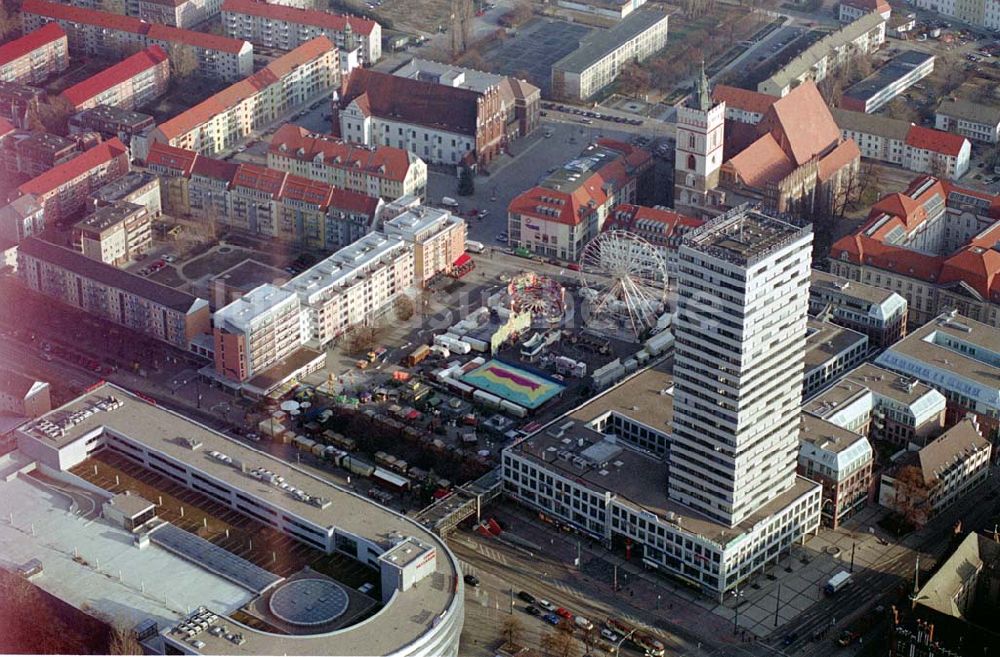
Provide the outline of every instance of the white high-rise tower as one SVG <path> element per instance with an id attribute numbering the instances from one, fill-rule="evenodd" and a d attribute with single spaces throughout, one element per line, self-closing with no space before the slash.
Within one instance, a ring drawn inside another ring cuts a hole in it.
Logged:
<path id="1" fill-rule="evenodd" d="M 679 211 L 696 216 L 715 216 L 723 211 L 724 197 L 722 191 L 717 189 L 723 156 L 725 113 L 726 109 L 725 102 L 713 103 L 703 62 L 701 72 L 696 84 L 695 93 L 690 101 L 677 109 L 674 183 L 674 207 Z"/>
<path id="2" fill-rule="evenodd" d="M 798 227 L 741 206 L 687 234 L 679 250 L 678 305 L 675 327 L 675 389 L 669 476 L 669 497 L 731 527 L 736 525 L 795 484 L 809 287 L 812 234 L 810 227 Z"/>

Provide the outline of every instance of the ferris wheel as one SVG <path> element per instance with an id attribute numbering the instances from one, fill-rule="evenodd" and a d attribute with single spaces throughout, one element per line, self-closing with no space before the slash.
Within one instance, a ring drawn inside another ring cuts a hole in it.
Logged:
<path id="1" fill-rule="evenodd" d="M 628 332 L 636 339 L 653 326 L 666 306 L 667 276 L 665 260 L 660 250 L 638 235 L 622 230 L 611 230 L 600 234 L 586 245 L 580 263 L 581 294 L 586 302 L 584 316 L 588 325 Z"/>

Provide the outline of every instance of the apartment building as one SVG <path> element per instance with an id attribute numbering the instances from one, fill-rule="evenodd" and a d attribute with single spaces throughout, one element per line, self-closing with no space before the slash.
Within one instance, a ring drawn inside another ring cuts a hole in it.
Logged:
<path id="1" fill-rule="evenodd" d="M 467 226 L 465 221 L 446 210 L 421 205 L 419 199 L 412 197 L 404 197 L 384 208 L 382 231 L 391 239 L 400 239 L 412 248 L 414 256 L 414 286 L 423 287 L 438 275 L 448 273 L 466 257 L 465 252 Z"/>
<path id="2" fill-rule="evenodd" d="M 818 84 L 829 74 L 839 69 L 856 56 L 869 56 L 881 47 L 885 40 L 886 20 L 879 14 L 875 12 L 866 14 L 816 42 L 771 76 L 758 84 L 757 91 L 774 96 L 784 97 L 793 89 L 803 83 L 810 80 Z"/>
<path id="3" fill-rule="evenodd" d="M 121 267 L 149 249 L 152 244 L 152 221 L 146 207 L 127 202 L 117 202 L 96 209 L 93 213 L 74 224 L 72 234 L 74 248 L 89 258 L 117 267 Z"/>
<path id="4" fill-rule="evenodd" d="M 820 483 L 822 487 L 821 517 L 824 525 L 835 529 L 865 506 L 872 491 L 874 451 L 866 437 L 804 412 L 801 417 L 801 427 L 797 471 L 800 476 Z"/>
<path id="5" fill-rule="evenodd" d="M 914 0 L 914 4 L 919 8 L 936 12 L 944 16 L 956 19 L 974 26 L 996 31 L 1000 29 L 1000 4 L 995 0 Z"/>
<path id="6" fill-rule="evenodd" d="M 80 147 L 77 142 L 51 133 L 15 131 L 7 135 L 0 146 L 2 150 L 4 167 L 10 174 L 23 174 L 33 178 L 39 176 L 50 169 L 74 158 L 80 153 Z"/>
<path id="7" fill-rule="evenodd" d="M 255 131 L 271 123 L 294 108 L 305 105 L 328 93 L 338 85 L 340 75 L 337 52 L 330 40 L 322 36 L 309 41 L 290 52 L 272 61 L 260 71 L 230 86 L 195 106 L 160 124 L 150 134 L 150 140 L 159 142 L 209 155 L 224 152 L 234 147 Z"/>
<path id="8" fill-rule="evenodd" d="M 627 63 L 644 61 L 664 48 L 667 44 L 668 34 L 669 14 L 659 11 L 645 9 L 633 12 L 623 20 L 606 30 L 594 30 L 580 41 L 578 48 L 553 64 L 551 72 L 552 95 L 557 98 L 579 101 L 588 100 L 612 83 Z"/>
<path id="9" fill-rule="evenodd" d="M 378 233 L 370 233 L 326 258 L 289 281 L 283 288 L 294 291 L 298 295 L 302 309 L 303 341 L 306 347 L 322 349 L 341 336 L 352 326 L 367 324 L 390 310 L 397 296 L 414 286 L 414 259 L 413 248 L 401 240 Z"/>
<path id="10" fill-rule="evenodd" d="M 876 13 L 884 19 L 888 21 L 892 14 L 892 8 L 886 0 L 840 0 L 838 8 L 839 21 L 846 23 L 850 23 L 867 14 L 872 13 Z"/>
<path id="11" fill-rule="evenodd" d="M 137 17 L 152 24 L 158 24 L 187 29 L 193 28 L 205 21 L 219 15 L 222 4 L 221 0 L 127 0 L 126 6 L 128 15 Z"/>
<path id="12" fill-rule="evenodd" d="M 89 194 L 101 186 L 126 174 L 130 167 L 128 151 L 118 139 L 112 139 L 94 147 L 24 183 L 17 188 L 17 195 L 34 197 L 43 210 L 46 223 L 50 225 L 63 220 L 85 208 Z"/>
<path id="13" fill-rule="evenodd" d="M 916 449 L 925 445 L 943 432 L 946 412 L 946 399 L 940 392 L 917 380 L 879 367 L 870 363 L 864 363 L 835 383 L 803 404 L 803 412 L 824 420 L 848 431 L 868 437 L 870 441 L 902 448 Z"/>
<path id="14" fill-rule="evenodd" d="M 947 309 L 957 309 L 962 314 L 995 327 L 1000 327 L 1000 277 L 995 275 L 1000 268 L 995 249 L 1000 236 L 1000 197 L 956 186 L 950 182 L 923 175 L 915 180 L 905 192 L 887 195 L 872 207 L 868 220 L 859 230 L 836 241 L 831 248 L 829 263 L 832 274 L 854 281 L 892 290 L 907 298 L 910 326 L 923 324 Z"/>
<path id="15" fill-rule="evenodd" d="M 45 229 L 45 211 L 35 196 L 30 194 L 18 197 L 5 206 L 0 207 L 0 239 L 7 245 L 16 245 L 25 238 L 34 235 L 38 235 Z M 3 257 L 6 266 L 12 258 L 16 264 L 16 249 L 13 249 L 13 255 L 8 255 L 9 251 L 5 250 Z M 10 249 L 6 245 L 5 249 Z"/>
<path id="16" fill-rule="evenodd" d="M 821 390 L 863 362 L 868 353 L 869 348 L 868 339 L 866 335 L 835 324 L 818 320 L 810 317 L 808 321 L 806 347 L 804 353 L 804 366 L 802 399 L 809 399 Z"/>
<path id="17" fill-rule="evenodd" d="M 858 145 L 863 157 L 898 165 L 911 171 L 956 179 L 966 174 L 970 166 L 971 144 L 968 139 L 959 135 L 915 125 L 899 119 L 834 108 L 831 112 L 845 139 L 853 139 Z"/>
<path id="18" fill-rule="evenodd" d="M 828 321 L 866 335 L 871 348 L 882 349 L 894 343 L 906 335 L 907 323 L 907 303 L 904 297 L 890 290 L 854 282 L 814 268 L 811 273 L 810 292 L 810 314 L 824 321 Z"/>
<path id="19" fill-rule="evenodd" d="M 664 263 L 669 274 L 675 274 L 678 266 L 678 248 L 686 233 L 704 224 L 704 220 L 692 217 L 661 207 L 649 207 L 624 203 L 612 208 L 602 227 L 602 231 L 624 231 L 642 238 L 654 248 L 658 258 L 644 260 L 648 253 L 646 248 L 638 249 L 632 254 L 632 258 L 638 259 L 648 271 L 653 271 Z"/>
<path id="20" fill-rule="evenodd" d="M 473 69 L 424 59 L 411 58 L 391 72 L 394 76 L 423 81 L 445 86 L 470 90 L 485 95 L 494 90 L 499 92 L 500 111 L 503 116 L 505 131 L 504 139 L 509 143 L 517 138 L 531 134 L 540 124 L 541 98 L 541 90 L 524 80 L 509 76 L 502 76 Z"/>
<path id="21" fill-rule="evenodd" d="M 143 171 L 131 171 L 125 175 L 100 187 L 90 195 L 91 204 L 95 208 L 122 202 L 130 203 L 144 207 L 152 220 L 158 218 L 162 213 L 161 185 L 158 177 Z"/>
<path id="22" fill-rule="evenodd" d="M 47 382 L 37 380 L 6 368 L 0 368 L 0 415 L 10 415 L 25 418 L 37 418 L 51 410 L 50 386 Z"/>
<path id="23" fill-rule="evenodd" d="M 971 413 L 975 416 L 983 435 L 993 441 L 1000 437 L 1000 388 L 995 384 L 1000 373 L 1000 330 L 949 311 L 929 322 L 881 354 L 875 361 L 877 365 L 923 381 L 939 390 L 947 399 L 947 422 L 951 424 Z"/>
<path id="24" fill-rule="evenodd" d="M 935 57 L 927 53 L 911 50 L 905 50 L 894 57 L 880 69 L 845 90 L 839 105 L 844 109 L 861 112 L 872 113 L 880 109 L 933 72 Z"/>
<path id="25" fill-rule="evenodd" d="M 302 342 L 299 298 L 293 291 L 267 284 L 258 287 L 217 311 L 213 315 L 213 327 L 215 370 L 218 375 L 237 382 L 245 382 L 283 360 L 301 347 Z"/>
<path id="26" fill-rule="evenodd" d="M 118 107 L 100 105 L 93 108 L 76 113 L 69 118 L 68 127 L 70 135 L 92 132 L 96 132 L 106 139 L 116 137 L 128 146 L 132 136 L 139 134 L 154 126 L 155 122 L 151 115 L 122 109 Z"/>
<path id="27" fill-rule="evenodd" d="M 982 437 L 976 420 L 971 417 L 962 420 L 939 437 L 917 451 L 905 451 L 896 456 L 891 467 L 880 476 L 879 504 L 899 514 L 917 526 L 924 526 L 931 519 L 987 480 L 992 447 L 991 442 Z"/>
<path id="28" fill-rule="evenodd" d="M 423 197 L 426 193 L 427 167 L 423 160 L 407 150 L 390 146 L 369 146 L 349 143 L 326 134 L 311 133 L 300 126 L 285 124 L 272 135 L 267 157 L 267 167 L 325 183 L 337 188 L 348 190 L 389 201 L 405 196 Z"/>
<path id="29" fill-rule="evenodd" d="M 65 90 L 61 95 L 77 112 L 102 105 L 116 107 L 126 110 L 132 110 L 151 102 L 166 92 L 170 83 L 170 64 L 165 51 L 158 46 L 154 45 L 137 53 L 85 80 Z"/>
<path id="30" fill-rule="evenodd" d="M 249 42 L 142 20 L 137 18 L 42 0 L 23 0 L 22 9 L 24 30 L 32 30 L 50 22 L 56 22 L 66 31 L 70 51 L 93 57 L 120 59 L 127 53 L 157 44 L 169 55 L 177 49 L 190 51 L 197 61 L 197 74 L 223 80 L 237 80 L 253 73 L 253 47 Z"/>
<path id="31" fill-rule="evenodd" d="M 725 120 L 735 123 L 754 125 L 759 124 L 770 109 L 779 98 L 765 93 L 719 84 L 712 88 L 711 97 L 715 104 L 725 103 Z"/>
<path id="32" fill-rule="evenodd" d="M 334 249 L 346 246 L 371 231 L 382 205 L 381 199 L 334 187 L 324 183 L 253 164 L 240 164 L 217 160 L 155 142 L 145 162 L 147 169 L 163 178 L 168 207 L 174 212 L 189 214 L 246 232 L 319 249 Z"/>
<path id="33" fill-rule="evenodd" d="M 333 126 L 336 136 L 346 141 L 372 146 L 392 146 L 410 151 L 428 163 L 473 166 L 491 161 L 505 144 L 507 134 L 503 109 L 503 96 L 498 86 L 491 86 L 484 92 L 358 68 L 351 71 L 344 80 L 339 96 L 333 103 Z"/>
<path id="34" fill-rule="evenodd" d="M 210 332 L 210 313 L 207 301 L 95 260 L 73 250 L 32 237 L 21 242 L 18 253 L 18 275 L 25 286 L 34 291 L 103 319 L 159 340 L 186 351 L 197 336 Z"/>
<path id="35" fill-rule="evenodd" d="M 586 244 L 602 230 L 612 208 L 624 204 L 635 204 L 639 182 L 652 167 L 652 156 L 646 151 L 614 140 L 600 139 L 584 149 L 580 156 L 550 174 L 539 184 L 513 198 L 508 208 L 508 234 L 511 247 L 540 255 L 573 261 L 578 261 Z"/>
<path id="36" fill-rule="evenodd" d="M 964 100 L 957 100 L 945 99 L 939 105 L 936 111 L 935 122 L 935 127 L 940 130 L 953 132 L 978 142 L 993 144 L 1000 142 L 1000 109 L 994 105 L 986 105 Z"/>
<path id="37" fill-rule="evenodd" d="M 318 36 L 326 36 L 341 51 L 348 53 L 360 49 L 360 60 L 363 65 L 369 66 L 381 60 L 382 29 L 378 22 L 367 18 L 331 13 L 315 9 L 299 8 L 268 3 L 257 0 L 225 0 L 222 5 L 222 25 L 228 37 L 247 40 L 257 46 L 285 50 L 291 50 Z"/>
<path id="38" fill-rule="evenodd" d="M 27 85 L 0 81 L 0 118 L 7 120 L 19 129 L 31 129 L 29 117 L 37 110 L 45 95 L 42 90 Z"/>
<path id="39" fill-rule="evenodd" d="M 60 74 L 69 67 L 68 39 L 65 31 L 58 25 L 44 25 L 20 37 L 0 45 L 0 81 L 28 84 L 38 84 L 43 82 L 50 76 Z"/>
<path id="40" fill-rule="evenodd" d="M 646 0 L 558 0 L 557 5 L 562 8 L 585 14 L 589 14 L 616 20 L 622 20 L 641 7 L 646 4 Z"/>

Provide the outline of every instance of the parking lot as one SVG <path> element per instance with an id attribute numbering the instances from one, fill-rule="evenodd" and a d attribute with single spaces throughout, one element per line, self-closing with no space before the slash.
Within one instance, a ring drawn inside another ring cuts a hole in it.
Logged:
<path id="1" fill-rule="evenodd" d="M 484 58 L 492 64 L 492 68 L 496 73 L 524 78 L 540 88 L 543 97 L 549 97 L 551 93 L 551 68 L 553 64 L 575 50 L 582 39 L 594 30 L 586 26 L 552 19 L 537 19 L 518 29 L 516 36 L 506 39 L 501 45 L 484 53 Z"/>

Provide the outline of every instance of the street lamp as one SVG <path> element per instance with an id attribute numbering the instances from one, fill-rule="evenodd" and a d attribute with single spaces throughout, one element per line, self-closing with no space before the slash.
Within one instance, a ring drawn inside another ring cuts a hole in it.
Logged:
<path id="1" fill-rule="evenodd" d="M 736 601 L 735 607 L 734 626 L 733 631 L 734 635 L 738 633 L 738 629 L 739 625 L 738 621 L 739 617 L 739 608 L 740 602 L 744 595 L 744 591 L 737 589 L 732 590 L 732 594 Z"/>
<path id="2" fill-rule="evenodd" d="M 635 633 L 636 629 L 632 628 L 628 633 L 623 636 L 616 644 L 614 649 L 616 657 L 619 655 L 620 648 L 626 640 L 628 640 Z"/>

